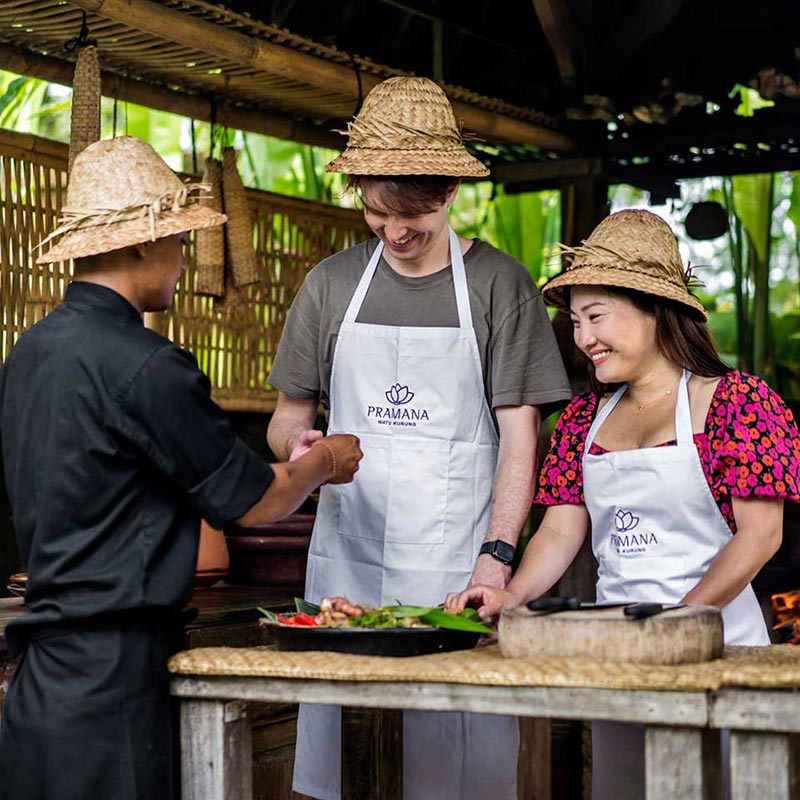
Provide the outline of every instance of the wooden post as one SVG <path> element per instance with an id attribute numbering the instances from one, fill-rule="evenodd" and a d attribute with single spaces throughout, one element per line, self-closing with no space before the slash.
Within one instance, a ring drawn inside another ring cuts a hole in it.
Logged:
<path id="1" fill-rule="evenodd" d="M 519 717 L 520 741 L 517 776 L 517 794 L 520 800 L 549 800 L 552 796 L 551 751 L 551 722 L 549 718 Z"/>
<path id="2" fill-rule="evenodd" d="M 252 800 L 252 741 L 251 726 L 246 703 L 239 701 L 205 700 L 191 700 L 183 699 L 181 703 L 181 766 L 182 800 Z"/>
<path id="3" fill-rule="evenodd" d="M 342 707 L 342 746 L 341 750 L 342 800 L 363 800 L 368 797 L 377 800 L 403 800 L 403 711 L 399 710 Z"/>
<path id="4" fill-rule="evenodd" d="M 718 800 L 721 796 L 721 760 L 719 731 L 708 729 L 650 726 L 645 728 L 645 775 L 647 800 Z"/>
<path id="5" fill-rule="evenodd" d="M 731 800 L 797 800 L 800 795 L 800 767 L 797 735 L 774 733 L 731 731 L 730 765 L 731 771 Z"/>

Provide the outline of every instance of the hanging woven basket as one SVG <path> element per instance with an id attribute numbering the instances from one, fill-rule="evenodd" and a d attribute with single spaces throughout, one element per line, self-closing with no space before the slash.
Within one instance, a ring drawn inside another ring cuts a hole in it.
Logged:
<path id="1" fill-rule="evenodd" d="M 236 151 L 232 148 L 224 148 L 222 152 L 223 158 L 223 191 L 224 209 L 228 219 L 225 230 L 229 270 L 234 286 L 239 287 L 260 282 L 260 276 L 253 241 L 253 227 L 245 189 L 236 166 Z"/>
<path id="2" fill-rule="evenodd" d="M 70 172 L 75 157 L 87 147 L 100 139 L 101 101 L 101 80 L 97 49 L 93 44 L 79 47 L 73 82 L 73 91 L 71 111 L 70 138 L 68 160 L 68 168 Z"/>
<path id="3" fill-rule="evenodd" d="M 225 234 L 222 226 L 216 226 L 197 230 L 196 260 L 197 276 L 195 290 L 197 294 L 213 296 L 221 298 L 225 295 Z M 201 204 L 221 213 L 223 209 L 222 190 L 222 162 L 210 157 L 206 159 L 202 183 L 208 185 L 210 191 L 201 198 Z"/>

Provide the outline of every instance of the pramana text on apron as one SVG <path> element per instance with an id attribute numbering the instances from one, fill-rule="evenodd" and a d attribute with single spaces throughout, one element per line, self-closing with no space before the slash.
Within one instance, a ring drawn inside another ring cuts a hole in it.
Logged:
<path id="1" fill-rule="evenodd" d="M 597 603 L 653 602 L 676 603 L 702 578 L 719 552 L 729 543 L 733 535 L 712 494 L 694 442 L 687 384 L 691 373 L 683 372 L 676 395 L 675 430 L 678 445 L 590 454 L 591 445 L 600 427 L 616 406 L 628 387 L 622 385 L 597 415 L 587 435 L 583 457 L 584 495 L 592 526 L 592 547 L 598 562 Z M 643 784 L 643 738 L 641 726 L 594 722 L 593 727 L 593 800 L 640 798 Z M 768 629 L 750 584 L 722 610 L 725 644 L 760 646 L 769 644 Z"/>
<path id="2" fill-rule="evenodd" d="M 364 456 L 352 484 L 323 486 L 308 558 L 306 598 L 317 603 L 325 596 L 346 595 L 355 603 L 379 606 L 400 602 L 418 605 L 442 604 L 447 593 L 466 587 L 488 525 L 499 440 L 485 396 L 480 357 L 472 321 L 466 275 L 458 237 L 448 230 L 459 327 L 405 327 L 357 323 L 357 317 L 384 250 L 379 241 L 351 300 L 338 333 L 331 374 L 329 432 L 359 435 Z M 407 800 L 511 800 L 516 797 L 518 720 L 507 716 L 406 711 L 404 715 L 404 795 Z M 340 708 L 305 704 L 300 707 L 293 790 L 324 800 L 340 798 Z"/>

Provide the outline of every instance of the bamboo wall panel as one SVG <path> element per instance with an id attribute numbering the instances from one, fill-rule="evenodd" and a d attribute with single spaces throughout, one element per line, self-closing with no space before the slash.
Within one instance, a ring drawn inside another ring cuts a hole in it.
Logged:
<path id="1" fill-rule="evenodd" d="M 146 315 L 146 324 L 192 352 L 211 381 L 214 397 L 225 409 L 266 412 L 274 407 L 275 394 L 266 382 L 289 307 L 307 273 L 322 258 L 365 239 L 369 233 L 361 215 L 355 211 L 248 189 L 260 278 L 257 284 L 230 291 L 222 301 L 195 293 L 195 237 L 188 241 L 187 268 L 179 283 L 172 309 L 166 312 Z M 53 226 L 66 192 L 67 146 L 34 137 L 0 130 L 0 304 L 2 308 L 2 328 L 0 332 L 0 360 L 4 359 L 19 336 L 60 302 L 72 274 L 70 264 L 36 266 L 32 250 Z"/>

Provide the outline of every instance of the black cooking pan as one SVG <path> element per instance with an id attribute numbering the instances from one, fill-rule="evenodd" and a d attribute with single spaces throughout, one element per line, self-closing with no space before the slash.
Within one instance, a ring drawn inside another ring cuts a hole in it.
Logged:
<path id="1" fill-rule="evenodd" d="M 307 651 L 311 650 L 340 652 L 363 655 L 374 655 L 400 657 L 414 656 L 473 648 L 480 637 L 480 633 L 431 627 L 427 628 L 331 628 L 304 626 L 289 626 L 263 620 L 262 624 L 269 629 L 279 650 L 294 651 Z"/>

